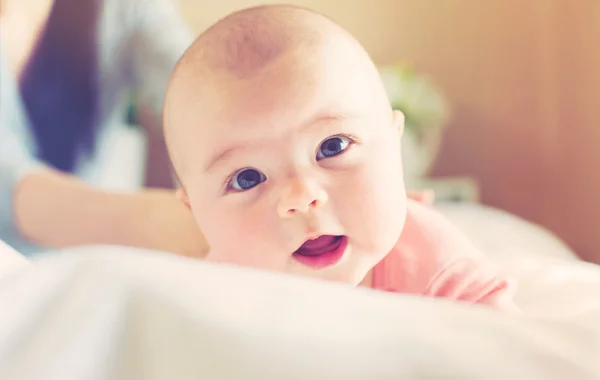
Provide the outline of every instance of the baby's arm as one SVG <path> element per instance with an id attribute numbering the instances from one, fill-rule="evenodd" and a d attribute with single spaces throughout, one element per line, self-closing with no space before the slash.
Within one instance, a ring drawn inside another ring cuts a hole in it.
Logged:
<path id="1" fill-rule="evenodd" d="M 454 299 L 460 301 L 488 305 L 500 309 L 510 311 L 518 311 L 519 309 L 513 301 L 516 285 L 513 281 L 500 275 L 489 263 L 485 263 L 481 260 L 476 260 L 472 258 L 459 258 L 452 262 L 434 276 L 425 291 L 424 295 Z"/>

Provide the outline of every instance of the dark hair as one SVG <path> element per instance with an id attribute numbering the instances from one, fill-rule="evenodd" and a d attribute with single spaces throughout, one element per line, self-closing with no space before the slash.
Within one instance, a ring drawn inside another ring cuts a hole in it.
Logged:
<path id="1" fill-rule="evenodd" d="M 83 151 L 92 152 L 95 147 L 95 140 L 97 123 L 98 93 L 97 21 L 99 14 L 98 0 L 54 0 L 47 22 L 24 70 L 20 82 L 21 93 L 35 139 L 38 145 L 39 158 L 55 168 L 69 173 L 74 170 L 78 153 Z"/>

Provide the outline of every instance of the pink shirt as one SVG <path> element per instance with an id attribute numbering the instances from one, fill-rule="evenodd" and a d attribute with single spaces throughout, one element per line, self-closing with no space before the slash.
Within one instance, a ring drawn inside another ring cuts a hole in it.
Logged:
<path id="1" fill-rule="evenodd" d="M 472 303 L 484 304 L 500 309 L 518 311 L 513 301 L 516 284 L 511 280 L 501 275 L 498 269 L 480 252 L 470 242 L 466 236 L 434 210 L 412 202 L 409 206 L 405 227 L 401 237 L 395 248 L 372 270 L 372 287 L 376 289 L 401 293 L 445 298 Z"/>

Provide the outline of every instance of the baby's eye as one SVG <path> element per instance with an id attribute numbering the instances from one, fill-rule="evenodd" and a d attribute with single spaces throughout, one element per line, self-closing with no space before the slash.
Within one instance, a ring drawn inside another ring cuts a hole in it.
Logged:
<path id="1" fill-rule="evenodd" d="M 233 175 L 231 179 L 229 186 L 232 189 L 238 191 L 245 191 L 250 189 L 258 185 L 266 180 L 266 176 L 258 170 L 254 169 L 244 169 Z"/>
<path id="2" fill-rule="evenodd" d="M 329 158 L 338 155 L 346 150 L 354 141 L 348 137 L 344 136 L 335 136 L 325 139 L 321 144 L 317 152 L 317 160 L 321 160 L 325 158 Z"/>

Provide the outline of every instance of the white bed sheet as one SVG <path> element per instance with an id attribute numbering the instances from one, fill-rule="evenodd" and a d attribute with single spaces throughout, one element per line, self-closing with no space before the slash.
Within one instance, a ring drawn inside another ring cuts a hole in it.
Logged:
<path id="1" fill-rule="evenodd" d="M 600 376 L 600 268 L 568 260 L 512 261 L 508 267 L 527 281 L 520 290 L 519 303 L 526 310 L 542 315 L 544 306 L 549 308 L 545 318 L 528 315 L 507 315 L 482 307 L 469 307 L 440 300 L 422 299 L 348 287 L 311 280 L 216 265 L 173 256 L 113 247 L 92 247 L 73 251 L 65 255 L 44 257 L 32 265 L 22 267 L 0 279 L 0 380 L 58 379 L 63 380 L 132 379 L 308 379 L 501 380 L 512 379 L 535 380 L 598 380 Z M 577 287 L 570 299 L 555 298 L 551 289 L 561 288 L 565 284 Z M 555 274 L 535 280 L 531 274 L 537 272 Z M 556 309 L 569 312 L 558 315 Z"/>

